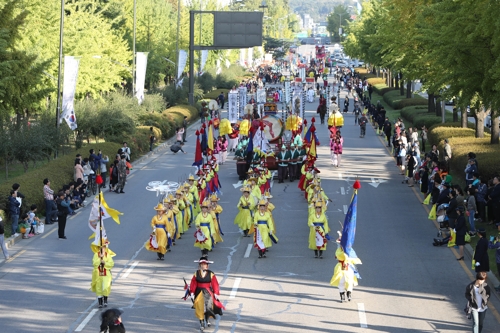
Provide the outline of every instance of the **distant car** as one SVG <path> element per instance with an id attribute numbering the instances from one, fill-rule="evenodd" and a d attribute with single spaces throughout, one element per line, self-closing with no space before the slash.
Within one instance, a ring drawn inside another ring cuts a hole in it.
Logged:
<path id="1" fill-rule="evenodd" d="M 454 104 L 454 100 L 452 97 L 452 99 L 445 101 L 445 105 L 452 105 L 452 106 L 456 104 Z M 469 107 L 467 112 L 470 112 L 470 107 Z"/>

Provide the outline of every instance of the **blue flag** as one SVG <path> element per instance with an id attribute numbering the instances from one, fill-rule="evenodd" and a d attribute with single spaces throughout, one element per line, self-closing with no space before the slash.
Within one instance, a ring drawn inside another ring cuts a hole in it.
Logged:
<path id="1" fill-rule="evenodd" d="M 249 131 L 249 137 L 248 141 L 249 140 L 247 148 L 247 153 L 253 153 L 253 132 L 251 128 Z"/>
<path id="2" fill-rule="evenodd" d="M 355 192 L 354 194 L 346 215 L 343 227 L 341 241 L 340 243 L 343 250 L 350 258 L 357 258 L 357 255 L 352 247 L 354 243 L 356 230 L 357 206 L 357 193 Z"/>
<path id="3" fill-rule="evenodd" d="M 311 143 L 312 141 L 312 137 L 313 135 L 316 142 L 316 146 L 317 144 L 319 147 L 320 143 L 319 140 L 315 131 L 314 130 L 314 134 L 311 130 L 311 128 L 314 126 L 310 126 L 306 132 L 306 133 L 304 137 L 304 141 L 308 142 L 306 143 Z"/>

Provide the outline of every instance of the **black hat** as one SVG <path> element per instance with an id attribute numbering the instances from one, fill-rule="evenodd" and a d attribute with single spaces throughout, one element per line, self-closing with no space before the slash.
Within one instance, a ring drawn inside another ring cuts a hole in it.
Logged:
<path id="1" fill-rule="evenodd" d="M 466 210 L 465 209 L 464 206 L 461 205 L 457 207 L 456 210 L 462 213 Z"/>
<path id="2" fill-rule="evenodd" d="M 482 237 L 486 237 L 486 230 L 483 228 L 479 229 L 478 228 L 477 233 L 479 233 Z"/>

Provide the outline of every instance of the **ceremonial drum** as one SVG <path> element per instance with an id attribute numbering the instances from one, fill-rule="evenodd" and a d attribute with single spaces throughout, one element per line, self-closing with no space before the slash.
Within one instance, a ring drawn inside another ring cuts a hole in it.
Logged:
<path id="1" fill-rule="evenodd" d="M 272 115 L 268 115 L 262 118 L 261 117 L 261 121 L 264 125 L 264 133 L 268 141 L 271 142 L 275 141 L 281 137 L 283 133 L 284 129 L 284 125 L 281 119 L 276 116 Z"/>

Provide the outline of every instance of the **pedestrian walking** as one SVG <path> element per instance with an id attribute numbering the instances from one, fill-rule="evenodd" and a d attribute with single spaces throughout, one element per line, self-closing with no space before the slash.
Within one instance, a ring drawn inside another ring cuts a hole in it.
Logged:
<path id="1" fill-rule="evenodd" d="M 108 248 L 109 242 L 106 240 L 102 239 L 103 245 L 98 245 L 92 244 L 92 250 L 94 251 L 93 262 L 93 268 L 91 286 L 91 291 L 96 294 L 99 308 L 106 307 L 108 306 L 108 298 L 111 292 L 112 278 L 111 270 L 114 266 L 114 262 L 113 258 L 116 254 Z"/>
<path id="2" fill-rule="evenodd" d="M 366 125 L 368 122 L 368 120 L 365 113 L 362 113 L 361 117 L 359 118 L 358 123 L 360 127 L 360 137 L 363 139 L 366 133 Z"/>
<path id="3" fill-rule="evenodd" d="M 127 174 L 126 155 L 121 155 L 118 163 L 116 166 L 118 173 L 118 182 L 115 191 L 115 193 L 125 193 L 124 188 L 126 181 Z"/>
<path id="4" fill-rule="evenodd" d="M 474 252 L 475 270 L 477 272 L 488 272 L 490 269 L 489 264 L 488 245 L 488 241 L 486 238 L 486 233 L 485 229 L 480 229 L 476 232 L 480 239 L 478 241 Z"/>
<path id="5" fill-rule="evenodd" d="M 470 308 L 471 315 L 473 322 L 473 333 L 481 333 L 483 328 L 483 324 L 484 320 L 491 291 L 489 286 L 486 281 L 487 276 L 486 272 L 481 271 L 476 273 L 476 280 L 467 285 L 465 292 L 465 297 L 468 302 L 467 307 Z"/>

